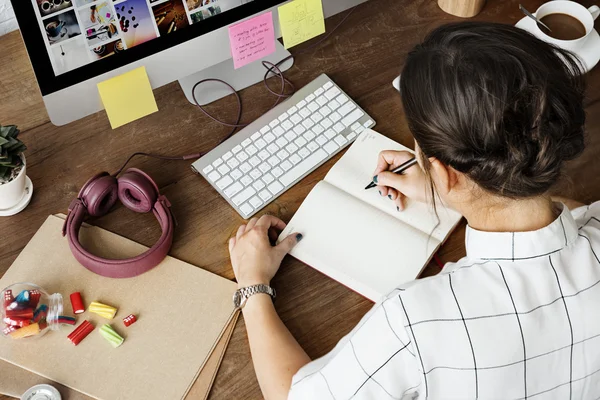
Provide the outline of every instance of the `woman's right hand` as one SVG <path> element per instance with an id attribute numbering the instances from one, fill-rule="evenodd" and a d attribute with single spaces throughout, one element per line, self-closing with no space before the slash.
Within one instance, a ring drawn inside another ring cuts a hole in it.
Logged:
<path id="1" fill-rule="evenodd" d="M 395 202 L 398 210 L 403 210 L 405 207 L 405 197 L 422 202 L 427 202 L 428 181 L 426 176 L 419 164 L 409 168 L 402 174 L 395 174 L 390 171 L 414 157 L 414 154 L 406 151 L 400 151 L 386 150 L 379 153 L 377 168 L 374 173 L 373 181 L 377 184 L 377 188 L 382 196 L 386 196 Z"/>

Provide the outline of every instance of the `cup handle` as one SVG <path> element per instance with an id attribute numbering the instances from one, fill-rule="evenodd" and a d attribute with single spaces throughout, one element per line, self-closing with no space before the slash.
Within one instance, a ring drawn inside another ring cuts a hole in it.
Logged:
<path id="1" fill-rule="evenodd" d="M 596 5 L 589 7 L 588 10 L 591 14 L 593 19 L 596 20 L 600 14 L 600 8 Z"/>

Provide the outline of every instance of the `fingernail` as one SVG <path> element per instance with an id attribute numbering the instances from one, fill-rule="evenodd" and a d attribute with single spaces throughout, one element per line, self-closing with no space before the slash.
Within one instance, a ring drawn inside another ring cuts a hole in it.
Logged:
<path id="1" fill-rule="evenodd" d="M 392 196 L 390 195 L 387 196 L 389 197 L 387 198 L 392 199 Z"/>
<path id="2" fill-rule="evenodd" d="M 380 196 L 382 196 L 382 192 L 380 190 L 379 192 Z"/>
<path id="3" fill-rule="evenodd" d="M 398 213 L 400 210 L 399 206 L 398 205 L 397 208 L 396 206 Z"/>
<path id="4" fill-rule="evenodd" d="M 376 183 L 378 182 L 378 177 L 376 174 L 373 178 L 373 182 Z"/>
<path id="5" fill-rule="evenodd" d="M 303 239 L 303 235 L 300 233 L 299 232 L 296 236 L 297 242 L 299 242 Z"/>

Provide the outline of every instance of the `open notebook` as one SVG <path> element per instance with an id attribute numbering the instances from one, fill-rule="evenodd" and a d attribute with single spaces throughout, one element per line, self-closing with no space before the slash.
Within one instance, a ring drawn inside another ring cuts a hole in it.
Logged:
<path id="1" fill-rule="evenodd" d="M 439 222 L 431 206 L 423 203 L 407 201 L 405 211 L 397 212 L 395 203 L 386 197 L 380 196 L 377 189 L 363 190 L 371 180 L 381 150 L 411 150 L 372 130 L 365 130 L 321 182 L 315 186 L 280 236 L 281 239 L 293 232 L 301 232 L 305 238 L 289 253 L 295 257 L 373 301 L 377 300 L 403 282 L 415 279 L 462 217 L 457 212 L 445 208 L 438 200 L 437 208 Z"/>

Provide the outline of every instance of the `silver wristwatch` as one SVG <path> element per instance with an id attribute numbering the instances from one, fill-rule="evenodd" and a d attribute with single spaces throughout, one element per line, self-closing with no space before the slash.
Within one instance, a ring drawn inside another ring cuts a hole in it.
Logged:
<path id="1" fill-rule="evenodd" d="M 261 284 L 254 285 L 238 289 L 233 296 L 233 301 L 235 309 L 239 309 L 243 308 L 248 298 L 256 294 L 260 293 L 264 293 L 270 295 L 273 300 L 276 296 L 276 290 L 267 285 Z"/>

